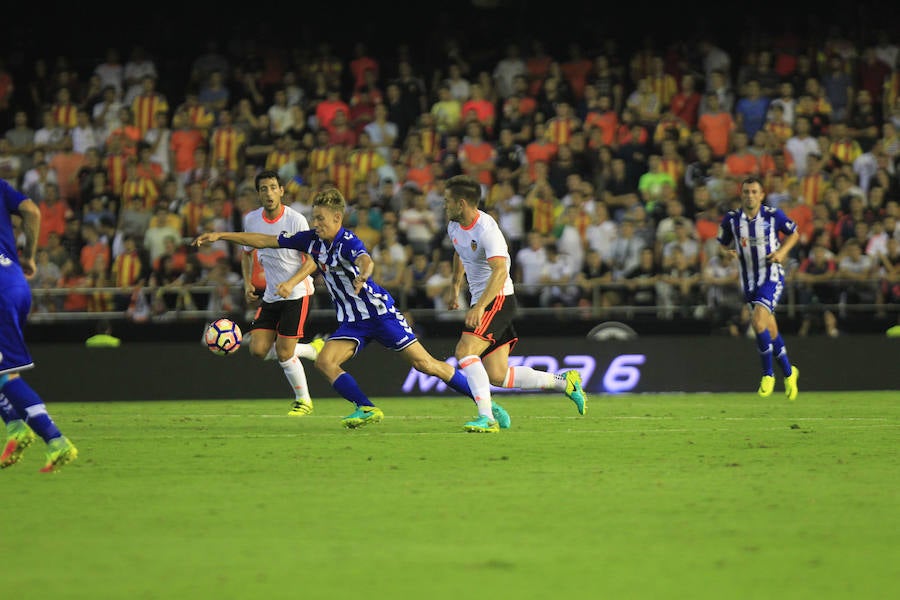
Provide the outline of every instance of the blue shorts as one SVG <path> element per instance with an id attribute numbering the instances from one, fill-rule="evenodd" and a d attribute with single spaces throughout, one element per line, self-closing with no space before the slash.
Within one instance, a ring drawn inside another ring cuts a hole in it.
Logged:
<path id="1" fill-rule="evenodd" d="M 354 355 L 372 341 L 376 341 L 384 347 L 399 352 L 418 340 L 404 317 L 395 307 L 391 307 L 387 313 L 368 319 L 342 323 L 334 333 L 329 336 L 328 340 L 343 339 L 356 341 L 357 345 Z"/>
<path id="2" fill-rule="evenodd" d="M 784 278 L 774 281 L 767 281 L 763 284 L 752 291 L 746 292 L 744 294 L 745 301 L 750 305 L 752 310 L 753 305 L 760 305 L 768 309 L 770 313 L 774 313 L 784 289 Z"/>
<path id="3" fill-rule="evenodd" d="M 23 284 L 15 284 L 3 290 L 0 294 L 0 374 L 14 372 L 34 367 L 34 363 L 25 342 L 22 326 L 26 321 L 31 308 L 32 297 L 29 285 L 23 282 Z"/>

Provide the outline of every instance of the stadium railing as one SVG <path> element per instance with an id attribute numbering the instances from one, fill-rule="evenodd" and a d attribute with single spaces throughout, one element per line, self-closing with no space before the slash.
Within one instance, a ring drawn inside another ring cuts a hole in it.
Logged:
<path id="1" fill-rule="evenodd" d="M 133 318 L 135 306 L 127 310 L 110 310 L 113 297 L 142 295 L 149 306 L 159 292 L 175 294 L 187 292 L 196 300 L 207 298 L 221 298 L 222 286 L 190 285 L 182 287 L 144 287 L 140 288 L 92 287 L 34 288 L 30 323 L 47 323 L 86 320 Z M 703 320 L 715 309 L 739 311 L 742 305 L 741 300 L 717 307 L 703 301 L 681 304 L 644 306 L 625 304 L 603 306 L 601 302 L 605 292 L 618 292 L 623 298 L 628 290 L 622 282 L 593 284 L 589 302 L 550 306 L 531 306 L 520 302 L 520 314 L 527 316 L 593 320 L 599 318 L 630 318 L 638 316 L 655 316 L 666 319 L 686 319 Z M 789 282 L 778 310 L 792 319 L 812 310 L 829 310 L 841 315 L 900 316 L 900 303 L 892 302 L 879 303 L 876 299 L 884 278 L 874 278 L 866 280 L 834 279 L 831 283 L 838 291 L 839 301 L 835 303 L 801 303 L 803 283 Z M 168 309 L 150 317 L 167 320 L 210 318 L 224 313 L 245 310 L 242 284 L 229 287 L 232 308 L 227 309 L 218 301 L 187 309 Z M 454 319 L 432 308 L 409 306 L 410 289 L 389 289 L 402 310 L 418 318 Z M 327 291 L 318 283 L 311 305 L 311 316 L 330 316 L 333 311 Z M 68 311 L 60 309 L 66 296 L 73 294 L 85 296 L 93 302 L 89 310 Z M 864 286 L 871 301 L 854 303 L 847 293 L 851 286 Z M 710 285 L 698 282 L 691 287 L 695 298 L 704 298 Z M 517 290 L 525 295 L 529 292 L 538 292 L 547 286 L 516 284 Z M 458 317 L 462 320 L 463 314 L 460 310 Z"/>

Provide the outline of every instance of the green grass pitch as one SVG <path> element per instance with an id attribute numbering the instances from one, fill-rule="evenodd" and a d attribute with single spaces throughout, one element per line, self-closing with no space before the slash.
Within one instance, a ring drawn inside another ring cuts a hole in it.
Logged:
<path id="1" fill-rule="evenodd" d="M 287 417 L 288 400 L 49 403 L 54 419 L 79 448 L 80 458 L 57 474 L 39 474 L 44 448 L 33 445 L 19 464 L 0 472 L 3 505 L 0 597 L 81 599 L 380 598 L 472 599 L 641 598 L 880 599 L 895 594 L 900 583 L 899 393 L 804 393 L 792 404 L 777 393 L 764 400 L 753 394 L 630 395 L 594 397 L 584 418 L 561 396 L 497 396 L 513 417 L 512 428 L 493 435 L 464 433 L 461 425 L 475 414 L 472 402 L 458 398 L 379 398 L 386 415 L 383 423 L 354 431 L 342 429 L 338 420 L 352 409 L 344 399 L 318 399 L 310 417 Z"/>

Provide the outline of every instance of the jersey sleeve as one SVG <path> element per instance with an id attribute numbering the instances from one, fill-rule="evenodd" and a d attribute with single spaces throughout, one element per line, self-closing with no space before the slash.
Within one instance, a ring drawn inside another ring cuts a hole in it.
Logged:
<path id="1" fill-rule="evenodd" d="M 368 251 L 360 238 L 359 238 L 351 232 L 345 231 L 342 242 L 340 246 L 340 253 L 342 257 L 354 263 L 359 256 L 364 255 L 369 255 Z"/>
<path id="2" fill-rule="evenodd" d="M 776 208 L 774 217 L 775 219 L 777 230 L 787 235 L 791 235 L 796 231 L 797 227 L 796 223 L 788 217 L 784 211 Z"/>
<path id="3" fill-rule="evenodd" d="M 242 230 L 245 232 L 249 232 L 251 231 L 250 227 L 248 223 L 248 217 L 249 213 L 242 216 Z M 253 252 L 255 248 L 245 245 L 241 245 L 242 251 L 249 254 Z"/>
<path id="4" fill-rule="evenodd" d="M 283 232 L 278 235 L 278 243 L 281 248 L 288 248 L 307 252 L 315 234 L 310 230 L 300 231 L 292 233 Z"/>
<path id="5" fill-rule="evenodd" d="M 719 226 L 716 240 L 723 246 L 729 246 L 734 242 L 733 233 L 729 222 L 730 218 L 730 215 L 726 214 L 722 219 Z"/>
<path id="6" fill-rule="evenodd" d="M 0 194 L 7 212 L 14 214 L 18 214 L 19 212 L 18 208 L 21 203 L 28 198 L 25 194 L 12 187 L 6 180 L 0 180 Z"/>
<path id="7" fill-rule="evenodd" d="M 485 256 L 488 260 L 495 257 L 502 257 L 508 255 L 508 246 L 506 240 L 499 227 L 492 227 L 488 230 L 486 230 L 486 234 L 483 240 Z"/>

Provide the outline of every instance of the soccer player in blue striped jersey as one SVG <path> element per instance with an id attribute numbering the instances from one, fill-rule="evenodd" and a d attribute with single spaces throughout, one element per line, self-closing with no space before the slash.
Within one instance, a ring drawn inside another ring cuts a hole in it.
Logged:
<path id="1" fill-rule="evenodd" d="M 779 332 L 775 311 L 783 291 L 785 276 L 783 264 L 799 239 L 795 224 L 782 210 L 763 205 L 765 194 L 761 180 L 755 177 L 748 177 L 741 183 L 741 209 L 729 211 L 723 218 L 717 234 L 718 242 L 735 253 L 738 259 L 742 290 L 752 312 L 751 321 L 755 334 L 762 365 L 762 376 L 758 391 L 759 396 L 767 397 L 773 392 L 775 381 L 773 367 L 773 357 L 778 363 L 784 377 L 785 394 L 789 400 L 795 400 L 798 394 L 799 370 L 791 364 L 784 342 Z"/>
<path id="2" fill-rule="evenodd" d="M 0 179 L 0 284 L 0 376 L 0 416 L 6 424 L 7 438 L 0 456 L 0 468 L 9 467 L 20 460 L 24 451 L 36 438 L 35 432 L 47 445 L 47 460 L 40 472 L 53 472 L 78 457 L 78 450 L 61 432 L 50 416 L 42 399 L 20 375 L 22 371 L 33 368 L 34 364 L 24 338 L 23 327 L 30 311 L 32 298 L 28 280 L 36 274 L 35 254 L 41 218 L 40 210 L 34 201 L 8 184 L 5 180 Z M 13 215 L 21 220 L 26 243 L 19 256 L 13 225 Z"/>
<path id="3" fill-rule="evenodd" d="M 351 231 L 342 227 L 346 204 L 341 192 L 334 187 L 317 192 L 312 204 L 311 230 L 282 233 L 278 236 L 258 233 L 206 232 L 193 241 L 197 246 L 221 239 L 254 248 L 291 248 L 312 257 L 293 276 L 278 285 L 279 294 L 284 296 L 298 283 L 318 269 L 322 275 L 334 305 L 339 326 L 328 338 L 316 359 L 315 365 L 340 395 L 355 405 L 356 410 L 341 421 L 345 427 L 356 428 L 383 420 L 383 413 L 366 395 L 352 376 L 341 366 L 373 341 L 399 353 L 417 370 L 428 375 L 437 376 L 461 394 L 472 397 L 465 375 L 447 363 L 432 356 L 419 341 L 403 315 L 396 307 L 392 295 L 371 278 L 375 264 L 361 240 Z"/>

